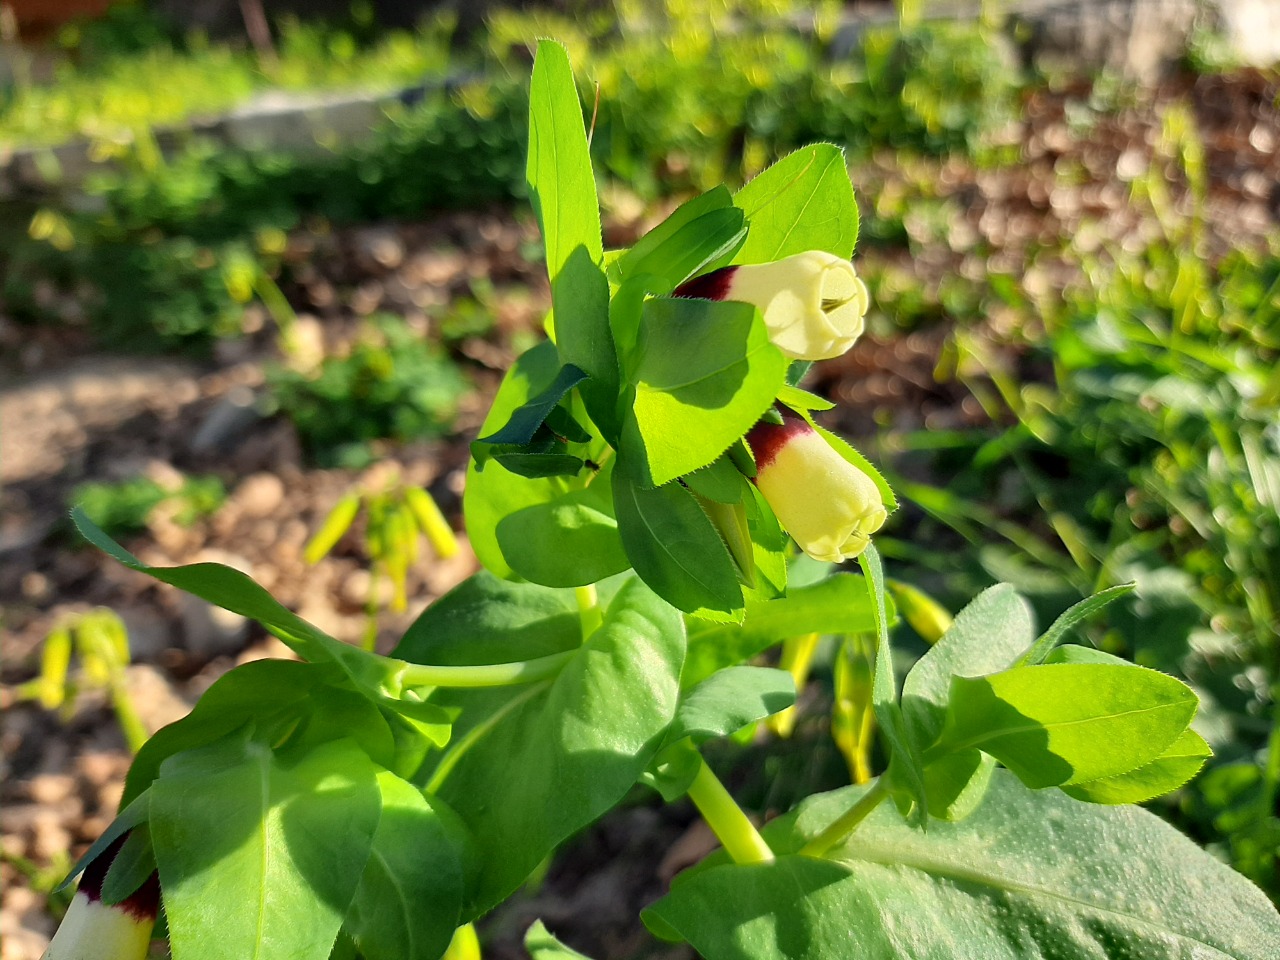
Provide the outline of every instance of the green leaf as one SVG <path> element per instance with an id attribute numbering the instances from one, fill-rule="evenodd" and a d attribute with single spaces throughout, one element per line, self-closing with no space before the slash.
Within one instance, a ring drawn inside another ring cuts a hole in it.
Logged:
<path id="1" fill-rule="evenodd" d="M 1257 888 L 1155 816 L 1139 808 L 1104 808 L 1076 802 L 1056 791 L 1032 793 L 998 770 L 987 799 L 973 816 L 959 823 L 935 823 L 927 834 L 909 827 L 887 806 L 879 807 L 833 855 L 834 861 L 783 855 L 771 864 L 717 865 L 677 879 L 669 895 L 645 912 L 645 921 L 656 932 L 674 929 L 708 960 L 790 960 L 797 957 L 856 957 L 874 960 L 920 957 L 932 960 L 1128 960 L 1132 958 L 1194 957 L 1209 960 L 1268 960 L 1280 955 L 1280 916 Z M 846 811 L 866 787 L 854 787 L 809 799 L 799 810 L 764 827 L 765 838 L 776 851 L 795 850 Z"/>
<path id="2" fill-rule="evenodd" d="M 677 707 L 679 675 L 684 653 L 684 632 L 677 612 L 634 578 L 621 587 L 605 612 L 603 622 L 553 680 L 524 688 L 518 695 L 505 690 L 506 706 L 450 745 L 432 777 L 431 788 L 464 819 L 479 847 L 481 868 L 463 915 L 464 922 L 482 913 L 509 895 L 559 843 L 613 807 L 639 778 L 660 745 Z"/>
<path id="3" fill-rule="evenodd" d="M 565 405 L 559 405 L 551 408 L 546 418 L 544 427 L 552 433 L 560 441 L 579 443 L 587 443 L 591 440 L 592 436 L 574 417 Z"/>
<path id="4" fill-rule="evenodd" d="M 381 797 L 381 813 L 370 852 L 343 926 L 366 960 L 437 960 L 448 947 L 458 923 L 464 890 L 461 850 L 465 840 L 451 814 L 443 818 L 437 810 L 441 801 L 427 799 L 418 788 L 385 771 L 376 778 Z"/>
<path id="5" fill-rule="evenodd" d="M 636 573 L 663 599 L 684 612 L 721 619 L 740 620 L 744 604 L 734 565 L 723 541 L 691 493 L 676 483 L 647 490 L 629 479 L 618 468 L 613 477 L 615 515 L 628 558 Z"/>
<path id="6" fill-rule="evenodd" d="M 535 583 L 556 587 L 574 587 L 590 584 L 627 570 L 631 565 L 618 532 L 607 474 L 602 474 L 586 489 L 566 492 L 549 501 L 522 508 L 507 515 L 498 522 L 496 533 L 503 555 L 517 575 Z"/>
<path id="7" fill-rule="evenodd" d="M 1078 800 L 1102 804 L 1120 804 L 1141 803 L 1175 790 L 1192 779 L 1199 771 L 1213 752 L 1203 738 L 1188 728 L 1155 760 L 1127 773 L 1062 788 L 1064 792 Z"/>
<path id="8" fill-rule="evenodd" d="M 658 486 L 710 464 L 746 433 L 770 406 L 785 380 L 786 360 L 770 340 L 757 310 L 746 303 L 658 298 L 645 301 L 633 367 L 627 373 L 635 388 L 634 404 L 623 429 L 625 437 L 632 420 L 643 445 L 649 485 Z"/>
<path id="9" fill-rule="evenodd" d="M 826 399 L 788 383 L 781 388 L 777 397 L 778 401 L 798 412 L 806 412 L 814 410 L 823 411 L 833 409 L 835 404 Z"/>
<path id="10" fill-rule="evenodd" d="M 329 954 L 369 856 L 380 811 L 376 766 L 350 741 L 330 743 L 287 767 L 264 744 L 222 742 L 168 759 L 151 790 L 150 824 L 175 960 L 325 959 Z"/>
<path id="11" fill-rule="evenodd" d="M 755 566 L 755 583 L 748 595 L 748 599 L 768 600 L 783 596 L 787 589 L 789 573 L 787 560 L 791 542 L 790 536 L 781 526 L 766 500 L 754 484 L 744 483 L 748 496 L 744 498 Z"/>
<path id="12" fill-rule="evenodd" d="M 504 581 L 482 570 L 432 603 L 407 630 L 392 655 L 414 663 L 456 666 L 511 662 L 562 653 L 579 645 L 582 638 L 577 603 L 570 592 L 535 585 Z"/>
<path id="13" fill-rule="evenodd" d="M 1009 584 L 998 584 L 983 592 L 958 613 L 951 627 L 914 665 L 905 679 L 902 694 L 902 708 L 908 732 L 921 752 L 935 742 L 943 730 L 953 676 L 980 676 L 998 672 L 1010 666 L 1031 642 L 1034 635 L 1033 615 L 1029 605 Z"/>
<path id="14" fill-rule="evenodd" d="M 946 633 L 914 664 L 903 685 L 902 707 L 907 733 L 921 754 L 937 740 L 944 726 L 953 676 L 990 674 L 1005 668 L 1026 648 L 1035 632 L 1030 606 L 1008 584 L 999 584 L 986 590 L 961 610 Z M 952 754 L 929 763 L 924 772 L 930 815 L 945 820 L 959 820 L 970 814 L 985 792 L 995 760 L 975 749 Z"/>
<path id="15" fill-rule="evenodd" d="M 734 207 L 706 212 L 679 228 L 666 243 L 648 253 L 632 267 L 624 263 L 624 269 L 635 270 L 623 276 L 646 274 L 657 277 L 662 281 L 651 291 L 657 295 L 667 295 L 687 279 L 697 274 L 710 263 L 731 257 L 748 235 L 743 213 Z"/>
<path id="16" fill-rule="evenodd" d="M 585 393 L 611 404 L 617 392 L 617 366 L 608 321 L 609 291 L 604 271 L 599 208 L 582 111 L 565 47 L 554 41 L 544 40 L 538 43 L 530 88 L 529 139 L 526 177 L 545 243 L 547 268 L 551 283 L 556 340 L 561 358 L 585 371 L 596 383 L 583 387 Z M 590 403 L 593 417 L 605 411 L 601 403 Z"/>
<path id="17" fill-rule="evenodd" d="M 340 669 L 349 683 L 367 697 L 392 711 L 413 714 L 438 744 L 448 740 L 448 717 L 422 705 L 398 699 L 398 675 L 402 665 L 337 641 L 282 606 L 263 588 L 241 572 L 217 563 L 201 563 L 178 567 L 160 568 L 146 566 L 109 538 L 77 509 L 72 515 L 79 530 L 88 540 L 130 568 L 177 587 L 218 606 L 254 620 L 308 661 L 318 664 L 331 663 Z"/>
<path id="18" fill-rule="evenodd" d="M 525 948 L 529 952 L 531 960 L 591 960 L 588 957 L 564 945 L 548 932 L 541 920 L 537 920 L 527 931 L 524 941 Z"/>
<path id="19" fill-rule="evenodd" d="M 510 471 L 500 462 L 483 470 L 473 461 L 468 467 L 463 499 L 463 510 L 470 542 L 481 564 L 496 575 L 509 578 L 515 574 L 503 556 L 497 539 L 496 528 L 499 521 L 508 514 L 524 507 L 549 501 L 563 491 L 563 484 L 553 479 L 524 477 Z M 491 433 L 509 421 L 513 413 L 532 397 L 543 392 L 552 384 L 561 368 L 555 344 L 546 340 L 522 354 L 505 375 L 481 430 L 481 434 Z"/>
<path id="20" fill-rule="evenodd" d="M 833 634 L 867 632 L 875 629 L 874 611 L 862 577 L 841 572 L 811 585 L 791 588 L 785 597 L 769 600 L 748 600 L 742 626 L 695 621 L 689 624 L 689 650 L 681 683 L 687 689 L 701 682 L 722 668 L 747 660 L 771 646 L 787 638 L 812 633 Z"/>
<path id="21" fill-rule="evenodd" d="M 75 878 L 80 875 L 87 866 L 103 854 L 108 847 L 128 831 L 141 824 L 145 823 L 149 814 L 150 794 L 144 789 L 135 797 L 126 796 L 127 800 L 121 800 L 120 811 L 107 828 L 91 845 L 75 864 L 54 892 L 58 892 L 68 887 Z"/>
<path id="22" fill-rule="evenodd" d="M 743 483 L 745 479 L 728 456 L 721 456 L 707 466 L 685 476 L 682 481 L 687 487 L 702 497 L 723 504 L 737 504 L 743 500 Z"/>
<path id="23" fill-rule="evenodd" d="M 529 443 L 537 430 L 545 421 L 566 394 L 585 379 L 586 373 L 571 364 L 566 364 L 559 371 L 550 384 L 539 393 L 514 410 L 504 426 L 490 434 L 479 438 L 475 444 L 508 444 L 521 445 Z"/>
<path id="24" fill-rule="evenodd" d="M 794 681 L 788 671 L 742 665 L 729 667 L 719 671 L 697 685 L 683 697 L 668 735 L 671 742 L 687 737 L 693 737 L 695 742 L 731 734 L 749 723 L 779 712 L 794 704 L 796 696 Z"/>
<path id="25" fill-rule="evenodd" d="M 667 744 L 654 758 L 639 781 L 658 792 L 666 803 L 674 803 L 686 794 L 704 765 L 701 755 L 691 739 L 678 739 Z"/>
<path id="26" fill-rule="evenodd" d="M 889 643 L 883 568 L 877 549 L 870 544 L 858 559 L 871 600 L 877 638 L 876 654 L 872 682 L 872 705 L 876 720 L 891 749 L 889 773 L 896 799 L 901 803 L 908 801 L 915 803 L 915 817 L 922 826 L 927 819 L 928 801 L 922 765 L 916 743 L 908 733 L 900 704 L 893 671 L 892 650 Z"/>
<path id="27" fill-rule="evenodd" d="M 211 685 L 188 715 L 160 729 L 143 746 L 134 759 L 127 776 L 122 807 L 139 798 L 159 775 L 161 763 L 176 753 L 208 745 L 247 725 L 263 730 L 284 729 L 296 724 L 313 698 L 315 687 L 331 672 L 330 668 L 293 661 L 269 659 L 246 663 L 229 671 Z"/>
<path id="28" fill-rule="evenodd" d="M 1094 648 L 1071 644 L 1065 644 L 1055 648 L 1048 653 L 1043 662 L 1047 664 L 1062 663 L 1099 663 L 1126 666 L 1132 666 L 1131 662 L 1122 658 Z"/>
<path id="29" fill-rule="evenodd" d="M 858 233 L 858 211 L 842 151 L 831 144 L 815 144 L 793 152 L 764 171 L 743 187 L 734 197 L 735 206 L 742 210 L 749 222 L 749 234 L 745 243 L 731 259 L 734 264 L 766 263 L 810 250 L 822 250 L 847 260 L 852 256 Z"/>
<path id="30" fill-rule="evenodd" d="M 514 450 L 503 447 L 503 452 L 493 453 L 492 458 L 512 474 L 522 478 L 535 480 L 547 478 L 573 477 L 580 473 L 585 465 L 584 460 L 573 455 L 550 452 L 546 450 Z M 548 443 L 547 447 L 554 448 L 554 443 Z"/>
<path id="31" fill-rule="evenodd" d="M 1045 633 L 1016 661 L 1016 665 L 1031 665 L 1043 663 L 1054 648 L 1071 629 L 1097 611 L 1117 599 L 1132 592 L 1136 587 L 1136 583 L 1127 583 L 1108 588 L 1075 604 L 1059 616 Z"/>
<path id="32" fill-rule="evenodd" d="M 140 824 L 132 829 L 108 869 L 100 892 L 102 903 L 109 905 L 119 904 L 135 892 L 156 870 L 156 863 L 149 830 L 146 824 Z"/>
<path id="33" fill-rule="evenodd" d="M 720 185 L 682 204 L 660 224 L 643 236 L 611 265 L 610 276 L 617 285 L 642 274 L 649 274 L 664 282 L 653 292 L 664 295 L 712 261 L 727 255 L 745 235 L 744 217 L 726 187 Z"/>
<path id="34" fill-rule="evenodd" d="M 953 679 L 947 722 L 938 747 L 953 750 L 976 747 L 992 755 L 1033 788 L 1080 783 L 1126 773 L 1159 757 L 1184 731 L 1196 712 L 1197 697 L 1183 682 L 1161 673 L 1136 666 L 1087 663 L 1016 667 L 988 677 Z"/>
<path id="35" fill-rule="evenodd" d="M 974 749 L 946 755 L 932 762 L 924 768 L 924 778 L 931 817 L 947 821 L 959 821 L 972 814 L 985 797 L 995 766 L 995 758 Z"/>

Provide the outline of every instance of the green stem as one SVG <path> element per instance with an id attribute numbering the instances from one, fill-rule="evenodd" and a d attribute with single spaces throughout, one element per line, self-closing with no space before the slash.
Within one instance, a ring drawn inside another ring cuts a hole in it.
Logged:
<path id="1" fill-rule="evenodd" d="M 598 629 L 602 622 L 603 615 L 599 605 L 597 589 L 593 583 L 575 588 L 575 595 L 579 609 L 582 627 L 582 634 L 584 642 Z"/>
<path id="2" fill-rule="evenodd" d="M 403 687 L 419 687 L 423 686 L 465 688 L 493 687 L 523 684 L 553 676 L 576 654 L 574 650 L 529 660 L 506 663 L 466 666 L 450 666 L 406 664 L 400 676 Z"/>
<path id="3" fill-rule="evenodd" d="M 688 791 L 688 795 L 735 863 L 771 862 L 774 858 L 773 852 L 754 826 L 704 761 L 700 761 L 699 769 Z"/>
<path id="4" fill-rule="evenodd" d="M 130 752 L 136 755 L 149 738 L 149 735 L 130 699 L 124 685 L 122 672 L 118 673 L 114 671 L 109 683 L 109 691 L 113 706 Z"/>
<path id="5" fill-rule="evenodd" d="M 801 855 L 816 857 L 823 857 L 831 849 L 843 841 L 888 795 L 885 777 L 881 777 L 855 804 L 840 817 L 807 843 L 800 851 Z"/>

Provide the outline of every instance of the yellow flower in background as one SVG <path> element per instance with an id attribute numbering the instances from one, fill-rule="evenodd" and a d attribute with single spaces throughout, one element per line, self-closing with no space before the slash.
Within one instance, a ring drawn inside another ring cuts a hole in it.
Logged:
<path id="1" fill-rule="evenodd" d="M 870 542 L 870 536 L 882 526 L 888 516 L 879 488 L 865 472 L 847 461 L 801 417 L 786 411 L 781 425 L 762 420 L 746 436 L 757 463 L 756 485 L 782 525 L 806 554 L 820 561 L 839 562 L 858 556 Z"/>
<path id="2" fill-rule="evenodd" d="M 715 300 L 731 300 L 749 303 L 759 308 L 772 342 L 789 358 L 805 360 L 829 359 L 845 353 L 862 333 L 869 300 L 867 289 L 850 262 L 823 251 L 799 253 L 767 264 L 730 266 L 696 277 L 677 288 L 673 296 Z"/>

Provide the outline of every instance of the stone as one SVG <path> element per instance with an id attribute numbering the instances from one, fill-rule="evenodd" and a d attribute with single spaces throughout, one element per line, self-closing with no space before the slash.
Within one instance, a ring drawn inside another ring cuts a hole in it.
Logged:
<path id="1" fill-rule="evenodd" d="M 285 491 L 283 483 L 275 474 L 263 472 L 247 477 L 236 489 L 233 498 L 243 515 L 253 518 L 264 518 L 275 512 L 284 501 Z"/>
<path id="2" fill-rule="evenodd" d="M 160 728 L 185 716 L 190 712 L 192 704 L 178 692 L 171 680 L 155 667 L 148 664 L 133 664 L 125 670 L 125 687 L 126 695 L 147 731 L 153 733 Z"/>

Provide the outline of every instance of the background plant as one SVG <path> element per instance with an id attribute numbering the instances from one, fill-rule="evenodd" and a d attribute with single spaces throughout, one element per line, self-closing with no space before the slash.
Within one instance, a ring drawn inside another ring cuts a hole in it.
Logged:
<path id="1" fill-rule="evenodd" d="M 315 370 L 305 371 L 279 365 L 268 375 L 273 405 L 294 423 L 307 450 L 321 462 L 364 467 L 373 457 L 371 442 L 382 439 L 406 441 L 436 437 L 450 430 L 460 395 L 469 387 L 458 367 L 396 316 L 384 315 L 371 318 L 346 355 L 325 357 Z"/>

